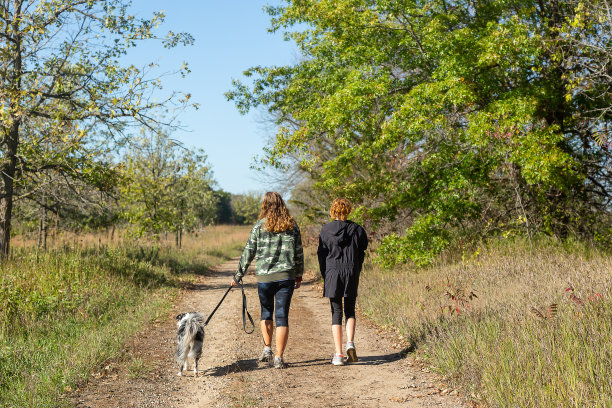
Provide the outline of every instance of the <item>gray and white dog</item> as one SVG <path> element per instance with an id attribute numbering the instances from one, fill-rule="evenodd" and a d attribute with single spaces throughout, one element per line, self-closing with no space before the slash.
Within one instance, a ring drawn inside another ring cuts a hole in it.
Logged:
<path id="1" fill-rule="evenodd" d="M 177 345 L 175 357 L 179 367 L 178 376 L 181 376 L 183 371 L 187 369 L 187 362 L 188 358 L 194 359 L 194 375 L 198 376 L 198 361 L 202 353 L 202 349 L 204 337 L 204 315 L 194 312 L 180 314 L 176 316 L 178 328 L 177 337 Z"/>

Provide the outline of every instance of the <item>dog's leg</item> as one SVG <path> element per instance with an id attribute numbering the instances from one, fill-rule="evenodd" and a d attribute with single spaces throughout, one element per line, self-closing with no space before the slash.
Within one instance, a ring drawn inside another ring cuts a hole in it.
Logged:
<path id="1" fill-rule="evenodd" d="M 198 361 L 199 360 L 195 359 L 194 372 L 194 376 L 197 377 L 198 375 Z"/>
<path id="2" fill-rule="evenodd" d="M 187 370 L 187 360 L 186 360 L 182 362 L 179 362 L 179 371 L 177 375 L 180 376 L 182 376 L 182 372 L 186 370 Z"/>

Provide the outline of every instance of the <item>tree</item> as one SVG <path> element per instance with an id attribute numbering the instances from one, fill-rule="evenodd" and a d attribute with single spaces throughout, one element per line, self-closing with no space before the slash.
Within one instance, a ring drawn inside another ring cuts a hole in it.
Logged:
<path id="1" fill-rule="evenodd" d="M 187 150 L 183 148 L 179 151 L 174 177 L 176 182 L 167 190 L 173 197 L 171 201 L 174 211 L 170 229 L 176 233 L 178 249 L 182 247 L 182 236 L 184 231 L 193 231 L 196 227 L 212 224 L 215 220 L 216 212 L 218 204 L 212 187 L 215 183 L 212 177 L 212 172 L 206 161 L 206 156 L 202 150 Z"/>
<path id="2" fill-rule="evenodd" d="M 254 67 L 245 72 L 252 85 L 236 81 L 227 98 L 234 100 L 241 113 L 261 104 L 277 119 L 279 129 L 273 144 L 266 148 L 265 164 L 278 167 L 293 166 L 308 172 L 314 193 L 322 197 L 345 195 L 360 204 L 355 216 L 386 234 L 377 253 L 384 264 L 411 261 L 425 265 L 453 242 L 477 240 L 495 234 L 522 231 L 530 237 L 535 231 L 562 237 L 572 234 L 591 239 L 609 223 L 612 193 L 610 189 L 610 148 L 593 134 L 594 130 L 609 135 L 611 101 L 604 75 L 594 76 L 593 72 L 609 72 L 609 64 L 599 60 L 612 33 L 610 15 L 585 11 L 603 2 L 515 0 L 472 1 L 436 0 L 340 0 L 286 1 L 286 6 L 269 8 L 273 31 L 299 26 L 299 30 L 286 34 L 298 44 L 304 58 L 292 67 Z M 586 41 L 594 45 L 590 48 L 578 45 Z"/>
<path id="3" fill-rule="evenodd" d="M 90 153 L 95 146 L 106 145 L 129 136 L 130 126 L 135 123 L 147 125 L 155 121 L 155 111 L 172 103 L 186 103 L 188 95 L 181 102 L 176 92 L 161 100 L 152 99 L 154 91 L 161 87 L 160 77 L 153 77 L 154 63 L 142 70 L 134 65 L 122 65 L 121 60 L 139 41 L 158 38 L 154 31 L 164 19 L 163 13 L 155 13 L 151 19 L 139 19 L 129 13 L 130 2 L 121 0 L 0 0 L 0 99 L 0 254 L 5 256 L 9 251 L 13 205 L 17 186 L 25 187 L 25 174 L 38 174 L 47 170 L 86 180 L 88 176 L 97 180 L 109 172 L 91 172 L 83 178 L 79 172 L 88 169 L 101 169 L 102 162 L 92 163 Z M 163 41 L 167 47 L 190 43 L 194 40 L 188 35 L 169 32 Z M 49 148 L 58 155 L 40 155 L 39 151 L 49 143 L 54 148 L 59 140 L 66 150 Z M 81 167 L 73 167 L 76 161 Z"/>
<path id="4" fill-rule="evenodd" d="M 231 203 L 231 194 L 221 189 L 214 191 L 215 198 L 218 204 L 215 218 L 215 222 L 219 224 L 230 224 L 234 222 L 234 215 Z"/>
<path id="5" fill-rule="evenodd" d="M 20 197 L 25 198 L 15 202 L 15 208 L 14 217 L 21 232 L 32 231 L 33 223 L 38 231 L 38 242 L 41 249 L 47 248 L 47 239 L 51 229 L 55 235 L 59 228 L 76 231 L 90 230 L 114 226 L 118 220 L 118 209 L 116 201 L 117 190 L 110 186 L 97 186 L 83 180 L 47 171 L 37 174 L 36 187 Z M 113 171 L 112 180 L 119 184 L 120 180 L 118 172 Z M 104 165 L 100 171 L 107 171 L 114 168 Z M 110 182 L 111 178 L 107 176 L 106 181 Z"/>
<path id="6" fill-rule="evenodd" d="M 14 202 L 18 222 L 20 217 L 32 218 L 33 212 L 38 222 L 40 248 L 45 248 L 49 221 L 52 217 L 57 225 L 61 214 L 64 227 L 76 230 L 105 226 L 116 220 L 116 205 L 112 205 L 116 197 L 116 185 L 119 180 L 118 173 L 113 164 L 111 144 L 101 145 L 87 145 L 84 138 L 78 143 L 64 137 L 60 134 L 53 134 L 46 132 L 29 132 L 24 128 L 19 151 L 22 157 L 28 157 L 28 167 L 22 167 L 18 169 L 19 178 L 15 179 L 14 192 Z M 46 120 L 36 120 L 36 129 L 44 129 Z"/>
<path id="7" fill-rule="evenodd" d="M 252 224 L 256 222 L 259 215 L 261 204 L 261 193 L 252 191 L 245 194 L 236 195 L 232 196 L 232 207 L 234 215 L 234 222 L 238 224 Z"/>
<path id="8" fill-rule="evenodd" d="M 189 231 L 198 226 L 210 224 L 214 221 L 217 209 L 217 201 L 213 188 L 212 172 L 207 164 L 204 152 L 200 150 L 188 150 L 161 132 L 145 137 L 127 153 L 123 161 L 123 171 L 124 180 L 119 189 L 122 217 L 135 227 L 136 234 L 152 233 L 157 236 L 162 232 L 176 232 L 176 243 L 180 248 L 183 231 Z"/>

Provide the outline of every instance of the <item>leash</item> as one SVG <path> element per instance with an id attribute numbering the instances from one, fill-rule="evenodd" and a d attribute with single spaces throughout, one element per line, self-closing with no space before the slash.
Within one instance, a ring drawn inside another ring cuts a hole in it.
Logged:
<path id="1" fill-rule="evenodd" d="M 254 321 L 247 309 L 247 302 L 242 281 L 238 282 L 240 286 L 242 294 L 242 311 L 243 329 L 245 333 L 250 334 L 254 332 L 255 328 Z M 233 287 L 234 286 L 230 286 L 226 291 L 223 296 L 209 316 L 205 322 L 203 326 L 207 326 L 209 322 Z M 253 329 L 251 329 L 249 332 L 246 327 L 246 320 L 247 316 Z"/>
<path id="2" fill-rule="evenodd" d="M 255 331 L 255 327 L 253 319 L 247 309 L 247 301 L 242 282 L 242 280 L 240 280 L 239 284 L 240 284 L 242 295 L 242 312 L 243 330 L 244 330 L 246 334 L 251 334 Z M 248 331 L 247 332 L 245 314 L 248 319 L 249 319 L 251 326 L 252 327 L 250 331 Z"/>

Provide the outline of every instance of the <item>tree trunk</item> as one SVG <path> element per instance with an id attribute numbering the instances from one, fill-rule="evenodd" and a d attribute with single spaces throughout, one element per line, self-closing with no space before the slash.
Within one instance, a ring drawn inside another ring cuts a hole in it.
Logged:
<path id="1" fill-rule="evenodd" d="M 53 244 L 55 245 L 57 241 L 57 239 L 59 232 L 59 209 L 56 209 L 54 213 L 54 227 L 52 235 Z"/>
<path id="2" fill-rule="evenodd" d="M 22 1 L 16 0 L 14 4 L 14 11 L 11 23 L 11 31 L 9 41 L 13 43 L 10 55 L 3 57 L 7 60 L 12 60 L 12 64 L 4 75 L 10 82 L 8 89 L 11 96 L 9 102 L 10 124 L 3 129 L 5 140 L 2 153 L 3 160 L 0 164 L 0 177 L 3 183 L 0 189 L 0 257 L 5 258 L 10 254 L 10 239 L 15 177 L 16 173 L 17 152 L 19 141 L 19 134 L 22 114 L 19 101 L 21 90 L 21 78 L 23 73 L 21 48 L 22 40 L 20 29 L 22 18 Z"/>
<path id="3" fill-rule="evenodd" d="M 5 183 L 3 192 L 6 196 L 0 200 L 0 257 L 4 257 L 8 256 L 10 249 L 10 234 L 11 228 L 12 206 L 12 186 L 8 187 Z M 3 174 L 3 178 L 6 184 L 6 178 Z"/>
<path id="4" fill-rule="evenodd" d="M 46 250 L 47 244 L 47 233 L 48 229 L 47 224 L 47 210 L 45 206 L 46 202 L 46 196 L 43 192 L 42 204 L 40 209 L 39 232 L 38 245 L 39 249 Z"/>
<path id="5" fill-rule="evenodd" d="M 14 185 L 16 165 L 16 158 L 17 144 L 19 128 L 17 124 L 13 124 L 9 132 L 7 143 L 7 149 L 5 157 L 0 167 L 0 174 L 3 184 L 0 193 L 3 196 L 0 199 L 0 257 L 4 258 L 8 256 L 10 252 L 10 239 L 14 189 Z"/>

